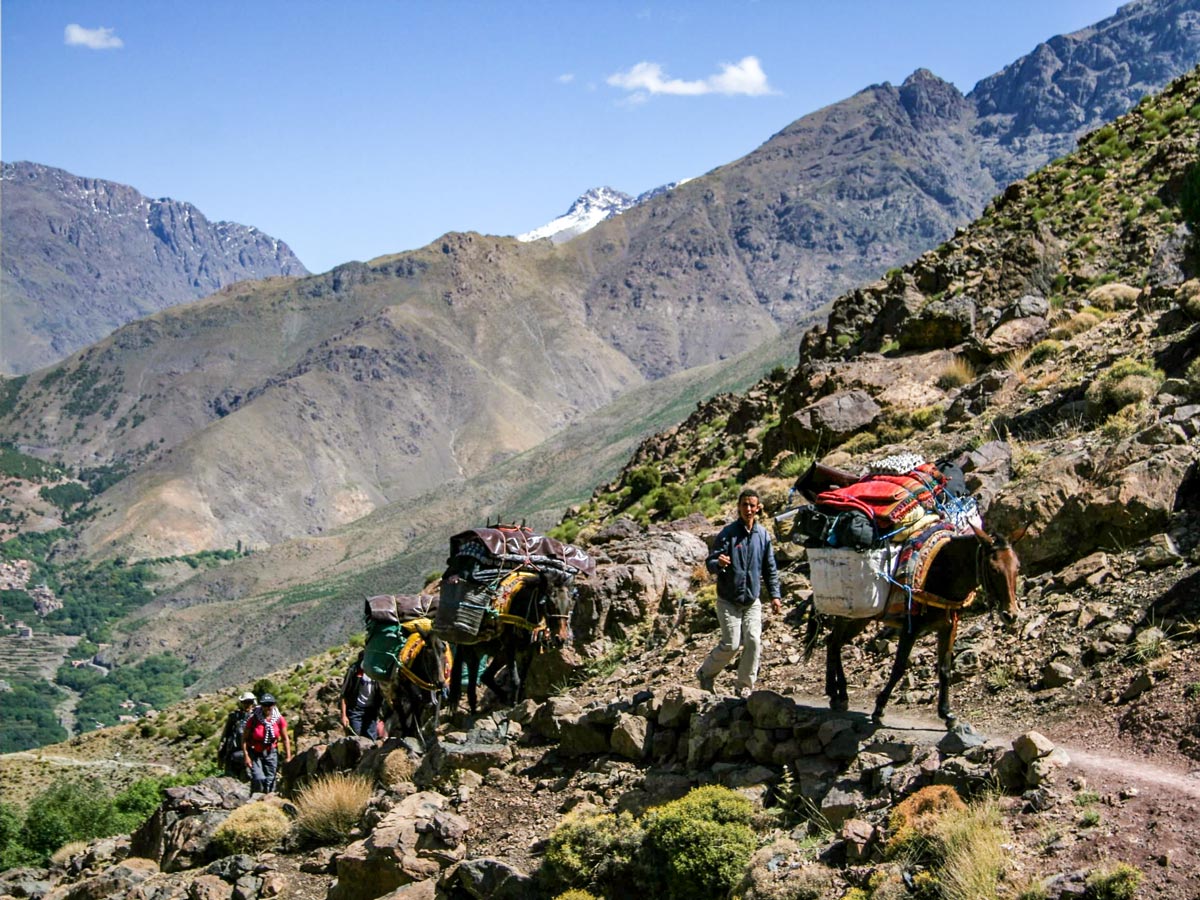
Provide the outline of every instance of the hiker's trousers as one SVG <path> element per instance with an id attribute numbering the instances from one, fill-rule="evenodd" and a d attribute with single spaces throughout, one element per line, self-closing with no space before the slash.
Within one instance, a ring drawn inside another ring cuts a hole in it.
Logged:
<path id="1" fill-rule="evenodd" d="M 720 640 L 703 662 L 699 671 L 700 676 L 715 678 L 740 650 L 741 656 L 738 666 L 737 689 L 753 688 L 757 677 L 761 652 L 762 605 L 759 599 L 747 606 L 736 605 L 718 598 L 716 608 L 720 631 Z"/>
<path id="2" fill-rule="evenodd" d="M 262 754 L 250 751 L 251 759 L 250 776 L 252 793 L 270 793 L 275 791 L 278 767 L 278 749 L 273 747 Z"/>

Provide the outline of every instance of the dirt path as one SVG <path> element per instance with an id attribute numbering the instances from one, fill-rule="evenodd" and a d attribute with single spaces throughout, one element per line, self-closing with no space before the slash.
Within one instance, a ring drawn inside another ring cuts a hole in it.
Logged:
<path id="1" fill-rule="evenodd" d="M 129 761 L 114 759 L 103 759 L 89 760 L 57 755 L 48 755 L 39 753 L 35 751 L 21 751 L 5 754 L 5 760 L 19 760 L 23 759 L 41 763 L 47 763 L 67 767 L 118 768 L 137 769 L 157 769 L 166 774 L 176 774 L 176 768 L 165 764 L 137 760 Z"/>
<path id="2" fill-rule="evenodd" d="M 1108 754 L 1056 740 L 1057 729 L 1049 727 L 1040 732 L 1066 753 L 1070 761 L 1063 771 L 1069 775 L 1076 770 L 1093 781 L 1103 775 L 1105 780 L 1123 780 L 1131 786 L 1164 788 L 1200 800 L 1200 770 L 1189 770 L 1152 763 L 1131 754 Z M 909 740 L 925 745 L 936 745 L 946 734 L 945 726 L 936 718 L 888 711 L 879 730 L 893 732 Z M 1018 734 L 998 734 L 985 729 L 977 729 L 988 745 L 1009 748 Z M 792 699 L 799 705 L 821 710 L 828 708 L 826 698 L 814 695 L 792 695 Z M 850 715 L 865 718 L 870 714 L 866 711 L 851 710 Z"/>

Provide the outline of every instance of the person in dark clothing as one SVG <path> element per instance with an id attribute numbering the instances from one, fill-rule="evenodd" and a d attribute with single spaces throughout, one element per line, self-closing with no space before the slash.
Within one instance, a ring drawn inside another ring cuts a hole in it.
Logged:
<path id="1" fill-rule="evenodd" d="M 754 686 L 758 672 L 761 648 L 762 609 L 760 598 L 762 580 L 766 581 L 773 612 L 781 612 L 781 590 L 770 535 L 764 527 L 755 521 L 762 507 L 757 493 L 747 488 L 738 498 L 738 519 L 726 527 L 717 535 L 706 561 L 706 569 L 717 576 L 717 613 L 720 626 L 720 640 L 703 662 L 697 674 L 701 688 L 715 693 L 715 678 L 741 649 L 741 657 L 738 667 L 737 687 L 739 696 L 748 697 Z"/>
<path id="2" fill-rule="evenodd" d="M 264 693 L 258 706 L 254 708 L 243 731 L 242 745 L 246 768 L 250 777 L 252 793 L 270 793 L 275 790 L 279 762 L 277 744 L 282 741 L 285 752 L 285 761 L 291 761 L 292 753 L 286 721 L 277 709 L 274 696 Z"/>
<path id="3" fill-rule="evenodd" d="M 226 776 L 238 778 L 245 781 L 248 777 L 242 747 L 242 733 L 257 701 L 254 693 L 246 692 L 239 698 L 238 707 L 230 712 L 227 718 L 218 747 L 217 756 Z"/>
<path id="4" fill-rule="evenodd" d="M 387 739 L 386 727 L 381 717 L 383 702 L 383 692 L 379 683 L 363 670 L 361 654 L 354 664 L 349 668 L 343 681 L 340 700 L 341 723 L 354 734 L 377 740 Z"/>

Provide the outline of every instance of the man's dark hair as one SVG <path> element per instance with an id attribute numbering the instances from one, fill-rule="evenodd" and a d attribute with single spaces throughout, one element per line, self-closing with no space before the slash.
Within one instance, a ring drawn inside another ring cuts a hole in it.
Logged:
<path id="1" fill-rule="evenodd" d="M 760 499 L 758 492 L 752 489 L 747 488 L 740 493 L 738 499 L 738 503 L 740 504 L 742 500 L 749 498 Z"/>

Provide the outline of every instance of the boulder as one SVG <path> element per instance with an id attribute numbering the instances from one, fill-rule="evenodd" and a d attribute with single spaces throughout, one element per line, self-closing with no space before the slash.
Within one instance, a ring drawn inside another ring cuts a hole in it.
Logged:
<path id="1" fill-rule="evenodd" d="M 337 861 L 337 879 L 329 890 L 328 900 L 371 900 L 409 883 L 427 880 L 440 874 L 443 861 L 466 855 L 462 837 L 468 825 L 446 809 L 447 799 L 439 793 L 426 791 L 405 798 L 383 818 L 368 837 L 349 845 Z"/>
<path id="2" fill-rule="evenodd" d="M 621 756 L 637 761 L 645 758 L 649 750 L 651 737 L 649 723 L 645 717 L 623 713 L 618 718 L 611 735 L 611 747 L 613 752 Z"/>
<path id="3" fill-rule="evenodd" d="M 976 304 L 971 298 L 963 296 L 931 301 L 915 315 L 911 316 L 902 324 L 898 335 L 901 348 L 906 351 L 939 349 L 953 347 L 961 343 L 974 333 Z"/>
<path id="4" fill-rule="evenodd" d="M 1030 731 L 1013 740 L 1013 748 L 1022 762 L 1027 765 L 1040 758 L 1048 755 L 1053 751 L 1055 746 L 1053 742 L 1037 731 Z"/>
<path id="5" fill-rule="evenodd" d="M 233 887 L 218 876 L 204 874 L 199 876 L 189 885 L 187 893 L 188 900 L 231 900 L 233 893 Z"/>
<path id="6" fill-rule="evenodd" d="M 859 390 L 837 392 L 791 414 L 785 425 L 786 436 L 797 449 L 809 450 L 841 443 L 856 433 L 872 425 L 882 412 L 882 408 L 867 392 Z"/>
<path id="7" fill-rule="evenodd" d="M 523 900 L 533 894 L 534 883 L 532 878 L 519 870 L 497 859 L 482 858 L 464 861 L 445 873 L 438 887 L 449 896 L 464 896 L 481 900 Z"/>

